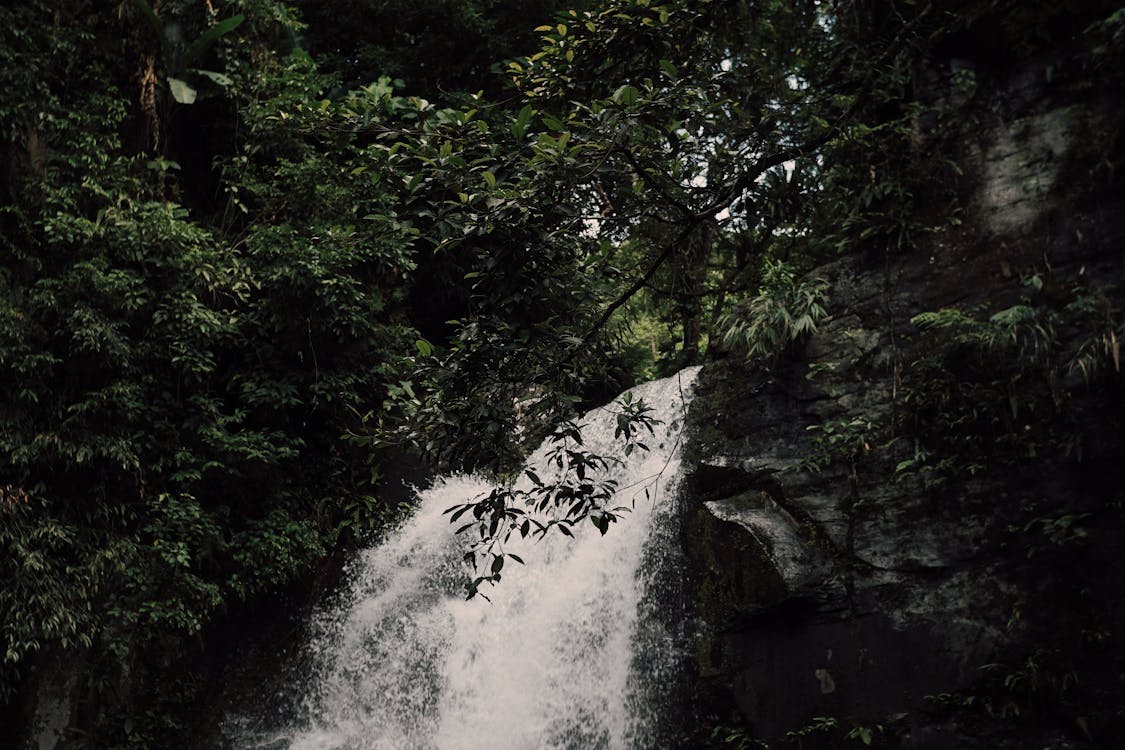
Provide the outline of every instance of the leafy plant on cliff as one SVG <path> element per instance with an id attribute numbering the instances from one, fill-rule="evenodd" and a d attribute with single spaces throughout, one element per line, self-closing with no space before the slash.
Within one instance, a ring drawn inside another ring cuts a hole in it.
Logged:
<path id="1" fill-rule="evenodd" d="M 876 432 L 878 428 L 872 420 L 863 416 L 830 420 L 806 428 L 813 437 L 813 443 L 817 448 L 817 452 L 808 456 L 802 463 L 802 468 L 818 472 L 834 462 L 841 462 L 850 467 L 854 475 L 858 463 L 873 451 L 873 444 L 877 444 Z"/>
<path id="2" fill-rule="evenodd" d="M 903 476 L 920 473 L 927 483 L 939 483 L 952 473 L 978 474 L 995 461 L 1008 462 L 1033 459 L 1053 452 L 1083 456 L 1083 435 L 1068 414 L 1068 404 L 1076 392 L 1078 374 L 1088 387 L 1111 388 L 1120 371 L 1119 341 L 1120 315 L 1105 289 L 1090 289 L 1081 281 L 1065 284 L 1036 275 L 1026 279 L 1025 286 L 1034 296 L 1024 296 L 1019 302 L 984 317 L 981 310 L 966 311 L 947 309 L 920 314 L 911 319 L 928 341 L 928 351 L 906 366 L 902 378 L 900 422 L 895 429 L 902 440 L 913 440 L 913 455 L 899 462 L 896 472 Z M 1048 282 L 1054 290 L 1051 295 L 1041 293 Z M 1105 376 L 1100 384 L 1092 379 L 1098 374 Z"/>
<path id="3" fill-rule="evenodd" d="M 724 344 L 739 352 L 744 352 L 747 359 L 760 359 L 773 366 L 796 344 L 815 332 L 817 326 L 827 315 L 827 282 L 818 278 L 800 278 L 792 265 L 768 259 L 764 263 L 761 283 L 757 295 L 744 303 L 737 304 L 720 318 Z"/>

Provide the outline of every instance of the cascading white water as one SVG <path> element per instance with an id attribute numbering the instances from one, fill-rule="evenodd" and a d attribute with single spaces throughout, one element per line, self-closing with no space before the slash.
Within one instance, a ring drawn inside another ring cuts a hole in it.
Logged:
<path id="1" fill-rule="evenodd" d="M 673 497 L 677 485 L 684 411 L 698 367 L 636 388 L 631 392 L 653 407 L 659 421 L 648 452 L 636 452 L 610 473 L 618 483 L 617 505 L 634 506 L 603 538 L 590 523 L 576 529 L 574 540 L 552 531 L 543 540 L 521 540 L 505 546 L 527 564 L 506 564 L 500 585 L 482 590 L 490 599 L 465 600 L 462 548 L 444 511 L 491 489 L 489 484 L 473 477 L 448 476 L 423 493 L 414 516 L 380 546 L 365 551 L 353 566 L 350 589 L 336 609 L 323 617 L 313 646 L 316 669 L 303 702 L 303 717 L 283 732 L 247 744 L 296 750 L 619 750 L 654 747 L 659 699 L 675 679 L 676 646 L 658 618 L 643 616 L 653 611 L 652 570 L 658 568 L 663 546 L 675 543 Z M 595 453 L 614 456 L 621 449 L 614 437 L 616 408 L 614 404 L 589 412 L 580 423 L 585 446 Z M 529 459 L 529 466 L 546 476 L 543 447 Z"/>

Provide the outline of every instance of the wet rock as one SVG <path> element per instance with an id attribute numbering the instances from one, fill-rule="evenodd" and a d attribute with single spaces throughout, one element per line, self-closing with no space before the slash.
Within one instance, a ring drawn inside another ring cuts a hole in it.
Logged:
<path id="1" fill-rule="evenodd" d="M 771 370 L 730 357 L 709 363 L 700 377 L 690 419 L 689 457 L 695 467 L 684 489 L 684 540 L 689 607 L 695 615 L 695 722 L 744 727 L 756 738 L 775 739 L 807 729 L 817 716 L 838 719 L 841 729 L 883 726 L 882 746 L 921 748 L 1068 747 L 1076 741 L 1106 742 L 1113 725 L 1087 734 L 1083 707 L 1067 707 L 1059 689 L 1067 664 L 1049 678 L 1042 664 L 1065 626 L 1077 641 L 1086 626 L 1051 597 L 1064 597 L 1076 608 L 1105 613 L 1106 628 L 1125 628 L 1125 581 L 1119 565 L 1094 563 L 1124 529 L 1120 514 L 1110 516 L 1082 560 L 1097 568 L 1087 572 L 1061 552 L 1052 564 L 1038 559 L 1043 542 L 1027 542 L 1027 519 L 1039 511 L 1053 518 L 1092 512 L 1121 493 L 1105 481 L 1122 456 L 1121 436 L 1097 425 L 1114 423 L 1105 410 L 1075 397 L 1068 428 L 1098 433 L 1101 459 L 1052 456 L 964 473 L 936 489 L 895 470 L 910 449 L 884 431 L 901 405 L 901 367 L 925 354 L 909 320 L 919 312 L 988 303 L 995 308 L 1015 304 L 1026 292 L 1019 279 L 1038 268 L 1111 289 L 1125 275 L 1125 204 L 1118 190 L 1091 194 L 1087 178 L 1110 141 L 1092 146 L 1091 132 L 1113 132 L 1111 95 L 1082 89 L 1065 99 L 1045 93 L 1042 76 L 1018 67 L 992 83 L 1000 102 L 984 108 L 969 99 L 961 165 L 968 211 L 961 226 L 939 225 L 912 251 L 874 261 L 864 248 L 813 271 L 831 282 L 831 315 L 801 353 Z M 1011 706 L 988 694 L 997 684 L 1023 701 L 1045 701 L 1043 711 L 1062 715 L 1063 731 L 1013 718 Z M 849 453 L 818 440 L 827 424 L 849 425 Z M 1112 663 L 1090 651 L 1089 679 L 1112 680 Z M 1105 651 L 1125 665 L 1125 651 L 1117 641 Z M 818 747 L 812 733 L 802 736 L 806 747 Z M 997 700 L 986 711 L 972 700 Z M 1096 688 L 1112 695 L 1118 683 Z"/>

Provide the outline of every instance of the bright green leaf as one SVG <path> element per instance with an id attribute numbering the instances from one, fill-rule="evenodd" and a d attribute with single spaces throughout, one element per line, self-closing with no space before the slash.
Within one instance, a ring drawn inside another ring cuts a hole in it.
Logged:
<path id="1" fill-rule="evenodd" d="M 196 90 L 180 79 L 169 77 L 168 82 L 173 98 L 178 102 L 182 104 L 192 104 L 196 99 L 197 94 Z"/>

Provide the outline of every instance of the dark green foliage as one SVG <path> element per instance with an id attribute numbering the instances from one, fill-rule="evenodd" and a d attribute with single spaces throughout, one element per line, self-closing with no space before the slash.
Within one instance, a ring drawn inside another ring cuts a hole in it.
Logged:
<path id="1" fill-rule="evenodd" d="M 177 203 L 185 188 L 174 160 L 176 129 L 160 123 L 177 117 L 183 104 L 168 100 L 138 120 L 136 83 L 115 67 L 121 54 L 143 67 L 151 29 L 127 14 L 89 29 L 82 5 L 52 25 L 45 5 L 3 11 L 4 49 L 18 64 L 4 66 L 6 89 L 22 92 L 6 113 L 7 176 L 0 283 L 0 377 L 6 397 L 0 408 L 0 573 L 6 582 L 0 597 L 5 655 L 0 685 L 5 701 L 18 689 L 37 653 L 61 647 L 88 652 L 91 680 L 111 682 L 136 659 L 173 662 L 189 657 L 216 615 L 309 572 L 341 538 L 341 520 L 376 490 L 366 451 L 340 438 L 356 423 L 355 409 L 383 398 L 414 338 L 400 306 L 414 234 L 396 222 L 380 183 L 354 170 L 360 147 L 339 106 L 321 106 L 318 94 L 325 85 L 306 56 L 278 57 L 243 38 L 224 53 L 236 153 L 218 157 L 227 209 L 214 217 L 194 215 Z M 119 712 L 128 709 L 112 691 L 92 686 L 93 704 L 84 709 L 99 748 L 123 744 Z M 132 744 L 171 730 L 157 710 L 153 722 L 130 721 Z M 140 122 L 152 129 L 161 154 L 139 152 L 125 137 Z M 155 674 L 134 673 L 136 701 Z M 235 31 L 216 24 L 213 44 Z M 58 59 L 83 59 L 83 66 L 62 67 Z"/>
<path id="2" fill-rule="evenodd" d="M 748 359 L 760 358 L 773 364 L 796 343 L 801 341 L 816 330 L 816 326 L 826 315 L 826 282 L 820 279 L 797 280 L 795 272 L 782 263 L 767 260 L 758 294 L 743 306 L 735 306 L 730 312 L 720 317 L 719 324 L 723 329 L 723 340 L 726 345 L 744 353 Z"/>
<path id="3" fill-rule="evenodd" d="M 533 53 L 538 41 L 532 29 L 564 8 L 557 0 L 363 0 L 359 2 L 322 2 L 299 0 L 294 3 L 309 26 L 301 35 L 303 45 L 320 61 L 324 69 L 336 73 L 349 85 L 362 85 L 384 76 L 404 80 L 407 91 L 432 99 L 444 99 L 482 90 L 491 95 L 501 94 L 500 77 L 491 72 L 493 66 L 506 58 Z"/>
<path id="4" fill-rule="evenodd" d="M 1019 303 L 992 313 L 948 309 L 917 315 L 912 320 L 927 345 L 926 353 L 903 366 L 900 407 L 893 432 L 912 444 L 913 454 L 899 463 L 895 472 L 901 476 L 920 475 L 928 487 L 952 476 L 972 476 L 999 465 L 1064 455 L 1081 461 L 1092 438 L 1080 426 L 1083 418 L 1073 412 L 1072 401 L 1081 405 L 1093 392 L 1112 392 L 1121 379 L 1120 337 L 1125 332 L 1114 289 L 1090 289 L 1079 281 L 1065 286 L 1053 279 L 1049 282 L 1063 292 L 1062 298 L 1024 297 Z M 1037 274 L 1026 281 L 1028 290 L 1042 291 L 1045 278 Z"/>

